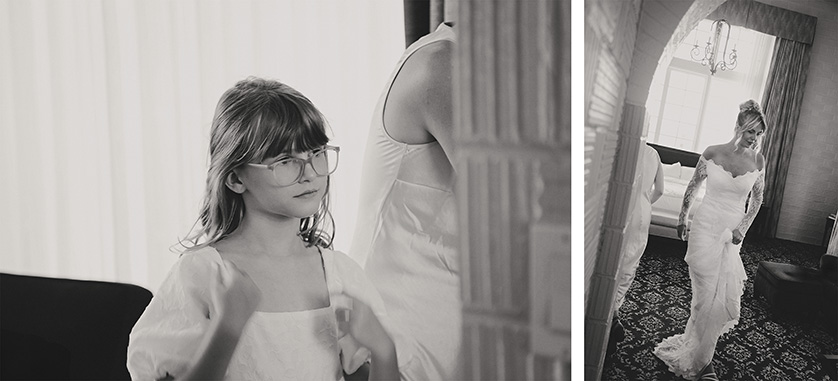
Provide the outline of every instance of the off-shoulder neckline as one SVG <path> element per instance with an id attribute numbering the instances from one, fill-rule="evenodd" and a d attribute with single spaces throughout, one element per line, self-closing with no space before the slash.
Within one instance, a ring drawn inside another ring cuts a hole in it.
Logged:
<path id="1" fill-rule="evenodd" d="M 735 175 L 730 171 L 725 168 L 720 164 L 714 161 L 712 158 L 708 159 L 703 156 L 700 157 L 706 161 L 704 162 L 709 162 L 713 164 L 729 175 L 731 178 L 735 179 L 746 176 L 752 173 L 755 173 L 762 172 L 764 168 L 762 169 L 757 168 L 746 172 L 742 174 L 738 175 Z"/>

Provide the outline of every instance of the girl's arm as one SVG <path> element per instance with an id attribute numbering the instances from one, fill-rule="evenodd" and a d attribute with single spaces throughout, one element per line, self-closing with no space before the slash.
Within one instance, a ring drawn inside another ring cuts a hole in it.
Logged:
<path id="1" fill-rule="evenodd" d="M 706 160 L 702 154 L 698 162 L 692 178 L 688 184 L 683 199 L 677 227 L 678 237 L 682 240 L 686 240 L 686 227 L 690 209 L 695 198 L 695 194 L 699 189 L 701 185 L 707 176 Z"/>
<path id="2" fill-rule="evenodd" d="M 353 298 L 353 307 L 350 313 L 348 325 L 348 333 L 363 346 L 370 350 L 371 354 L 369 381 L 386 380 L 400 380 L 399 371 L 395 345 L 369 306 Z"/>
<path id="3" fill-rule="evenodd" d="M 384 351 L 373 351 L 370 363 L 370 371 L 369 380 L 371 381 L 386 380 L 399 380 L 400 378 L 395 347 L 391 341 L 391 348 L 388 348 Z"/>
<path id="4" fill-rule="evenodd" d="M 214 309 L 211 313 L 209 330 L 197 350 L 191 366 L 185 374 L 175 376 L 179 380 L 209 380 L 222 379 L 226 373 L 231 358 L 240 338 L 245 325 L 256 309 L 261 298 L 261 293 L 250 277 L 240 270 L 231 262 L 225 260 L 223 266 L 216 264 L 214 271 L 216 281 L 210 290 Z"/>

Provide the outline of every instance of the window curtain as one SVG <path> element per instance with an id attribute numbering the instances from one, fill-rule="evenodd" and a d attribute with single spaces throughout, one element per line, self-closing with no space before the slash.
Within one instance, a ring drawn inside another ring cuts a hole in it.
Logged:
<path id="1" fill-rule="evenodd" d="M 430 32 L 430 4 L 432 0 L 403 0 L 404 25 L 405 35 L 405 48 L 423 36 Z"/>
<path id="2" fill-rule="evenodd" d="M 766 160 L 765 196 L 763 205 L 766 215 L 762 217 L 763 225 L 760 229 L 760 234 L 773 239 L 776 235 L 783 198 L 785 184 L 804 92 L 811 52 L 811 45 L 782 38 L 777 38 L 774 54 L 765 89 L 762 104 L 766 116 L 768 127 L 762 152 Z"/>
<path id="3" fill-rule="evenodd" d="M 423 36 L 435 30 L 443 21 L 454 21 L 452 12 L 453 0 L 403 0 L 405 39 L 405 48 Z"/>
<path id="4" fill-rule="evenodd" d="M 169 249 L 185 236 L 197 218 L 205 182 L 210 122 L 220 95 L 239 80 L 252 75 L 282 80 L 307 95 L 329 119 L 334 143 L 341 146 L 341 167 L 332 177 L 332 208 L 336 226 L 335 249 L 348 251 L 357 207 L 361 161 L 372 112 L 382 87 L 403 50 L 402 2 L 370 0 L 223 0 L 129 0 L 26 1 L 0 0 L 0 171 L 5 185 L 0 188 L 0 243 L 0 272 L 133 283 L 155 290 L 178 256 Z"/>
<path id="5" fill-rule="evenodd" d="M 827 249 L 826 254 L 834 256 L 838 256 L 838 222 L 835 222 L 833 225 Z M 838 216 L 838 211 L 836 211 L 835 215 Z"/>
<path id="6" fill-rule="evenodd" d="M 786 177 L 799 115 L 808 68 L 812 42 L 813 42 L 818 18 L 751 0 L 727 0 L 707 17 L 711 19 L 725 19 L 732 25 L 741 26 L 771 35 L 776 36 L 775 50 L 763 97 L 762 105 L 768 121 L 768 129 L 762 152 L 766 159 L 766 176 L 765 199 L 762 210 L 755 228 L 758 234 L 773 238 L 776 234 Z"/>
<path id="7" fill-rule="evenodd" d="M 707 18 L 713 20 L 724 19 L 732 25 L 740 26 L 781 38 L 811 44 L 814 39 L 817 18 L 801 13 L 751 0 L 727 0 L 712 12 Z"/>

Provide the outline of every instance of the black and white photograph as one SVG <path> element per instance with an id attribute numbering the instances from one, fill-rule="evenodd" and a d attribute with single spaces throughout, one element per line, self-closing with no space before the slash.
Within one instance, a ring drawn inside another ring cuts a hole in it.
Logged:
<path id="1" fill-rule="evenodd" d="M 0 380 L 327 380 L 480 381 L 787 380 L 838 380 L 838 0 L 0 0 L 0 296 Z"/>
<path id="2" fill-rule="evenodd" d="M 585 0 L 584 45 L 584 209 L 585 380 L 835 380 L 838 357 L 838 237 L 834 228 L 838 202 L 838 107 L 835 48 L 838 44 L 838 2 L 831 0 L 719 0 L 633 1 Z"/>
<path id="3" fill-rule="evenodd" d="M 0 192 L 0 380 L 568 380 L 582 369 L 572 368 L 572 244 L 571 183 L 571 6 L 567 0 L 0 0 L 0 172 L 5 184 Z"/>

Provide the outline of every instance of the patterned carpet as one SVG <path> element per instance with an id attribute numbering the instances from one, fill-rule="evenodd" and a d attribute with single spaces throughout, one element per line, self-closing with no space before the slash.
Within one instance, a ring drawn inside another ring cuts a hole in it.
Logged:
<path id="1" fill-rule="evenodd" d="M 780 240 L 746 239 L 741 254 L 748 277 L 742 299 L 741 317 L 738 325 L 718 341 L 713 363 L 720 380 L 832 380 L 827 369 L 835 364 L 826 364 L 820 359 L 826 354 L 838 354 L 838 341 L 828 333 L 825 321 L 811 317 L 785 317 L 772 316 L 764 299 L 753 295 L 753 280 L 759 262 L 763 260 L 795 264 L 815 268 L 825 248 Z M 687 247 L 684 242 L 651 236 L 635 278 L 620 312 L 626 338 L 617 345 L 615 352 L 607 355 L 603 371 L 603 380 L 671 380 L 676 378 L 652 352 L 655 345 L 665 338 L 682 332 L 689 316 L 691 293 L 687 264 L 682 260 Z"/>

